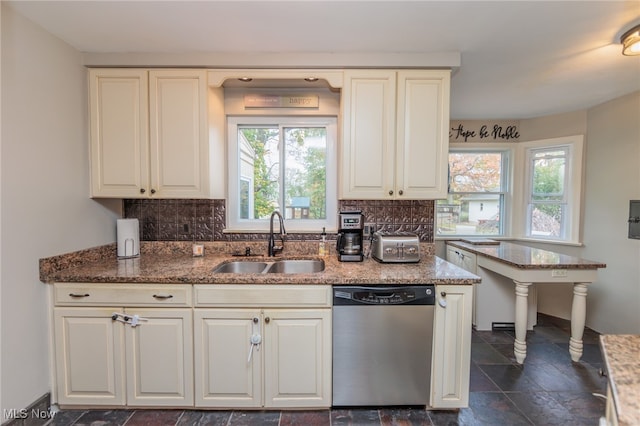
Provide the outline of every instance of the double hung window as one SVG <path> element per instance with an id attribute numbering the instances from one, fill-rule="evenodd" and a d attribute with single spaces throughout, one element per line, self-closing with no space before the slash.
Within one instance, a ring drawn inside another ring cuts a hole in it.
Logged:
<path id="1" fill-rule="evenodd" d="M 524 237 L 533 239 L 559 241 L 578 243 L 579 239 L 582 169 L 582 136 L 534 142 L 522 143 L 526 164 L 525 168 L 524 215 Z"/>
<path id="2" fill-rule="evenodd" d="M 436 204 L 437 226 L 437 236 L 500 236 L 505 234 L 505 222 L 509 186 L 509 150 L 469 149 L 451 149 L 449 156 L 449 192 L 447 200 L 438 200 Z"/>
<path id="3" fill-rule="evenodd" d="M 228 124 L 229 160 L 228 229 L 238 231 L 268 230 L 270 214 L 277 209 L 287 221 L 287 231 L 319 231 L 323 227 L 335 229 L 337 202 L 336 118 L 324 117 L 248 117 L 229 117 Z"/>

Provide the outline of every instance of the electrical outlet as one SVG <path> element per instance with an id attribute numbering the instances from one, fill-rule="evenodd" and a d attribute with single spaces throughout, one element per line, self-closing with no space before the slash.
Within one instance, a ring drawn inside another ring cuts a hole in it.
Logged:
<path id="1" fill-rule="evenodd" d="M 366 223 L 364 224 L 363 233 L 363 237 L 367 238 L 371 236 L 375 231 L 375 224 L 371 223 Z"/>
<path id="2" fill-rule="evenodd" d="M 552 270 L 552 277 L 556 277 L 558 278 L 563 277 L 567 277 L 568 273 L 568 271 L 564 269 L 556 269 Z"/>

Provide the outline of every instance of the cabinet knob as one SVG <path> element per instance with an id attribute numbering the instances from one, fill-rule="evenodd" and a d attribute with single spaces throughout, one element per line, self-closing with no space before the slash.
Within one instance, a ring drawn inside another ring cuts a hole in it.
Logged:
<path id="1" fill-rule="evenodd" d="M 403 190 L 399 190 L 399 195 L 403 195 Z"/>
<path id="2" fill-rule="evenodd" d="M 141 188 L 140 191 L 141 194 L 143 194 L 147 191 L 143 188 Z"/>
<path id="3" fill-rule="evenodd" d="M 392 196 L 394 191 L 393 190 L 389 190 L 389 195 Z"/>
<path id="4" fill-rule="evenodd" d="M 252 321 L 257 324 L 259 320 L 258 317 L 254 317 Z"/>
<path id="5" fill-rule="evenodd" d="M 441 297 L 446 297 L 446 291 L 445 293 L 444 291 L 440 293 Z"/>
<path id="6" fill-rule="evenodd" d="M 270 323 L 270 317 L 265 317 L 264 321 L 266 322 L 264 323 L 268 323 L 266 324 Z"/>
<path id="7" fill-rule="evenodd" d="M 156 192 L 156 190 L 154 189 L 152 189 L 150 190 L 151 194 L 155 194 Z"/>

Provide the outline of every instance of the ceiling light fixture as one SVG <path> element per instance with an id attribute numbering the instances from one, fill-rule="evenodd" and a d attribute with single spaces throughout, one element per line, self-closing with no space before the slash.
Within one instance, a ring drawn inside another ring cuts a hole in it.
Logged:
<path id="1" fill-rule="evenodd" d="M 640 55 L 640 25 L 635 26 L 626 32 L 622 35 L 620 41 L 623 46 L 623 55 L 629 56 Z"/>

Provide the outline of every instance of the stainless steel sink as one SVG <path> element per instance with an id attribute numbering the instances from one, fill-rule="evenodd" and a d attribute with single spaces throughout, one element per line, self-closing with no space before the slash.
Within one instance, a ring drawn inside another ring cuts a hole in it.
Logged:
<path id="1" fill-rule="evenodd" d="M 289 260 L 279 260 L 271 262 L 241 261 L 233 261 L 219 265 L 212 271 L 215 273 L 273 273 L 298 274 L 322 272 L 325 268 L 325 264 L 323 260 L 317 259 L 304 260 L 296 259 Z"/>
<path id="2" fill-rule="evenodd" d="M 268 264 L 264 262 L 244 261 L 233 261 L 231 262 L 222 264 L 214 269 L 213 273 L 263 273 L 265 270 Z"/>
<path id="3" fill-rule="evenodd" d="M 266 273 L 283 273 L 287 274 L 314 273 L 323 271 L 325 267 L 324 260 L 281 260 L 273 263 L 266 271 Z"/>

